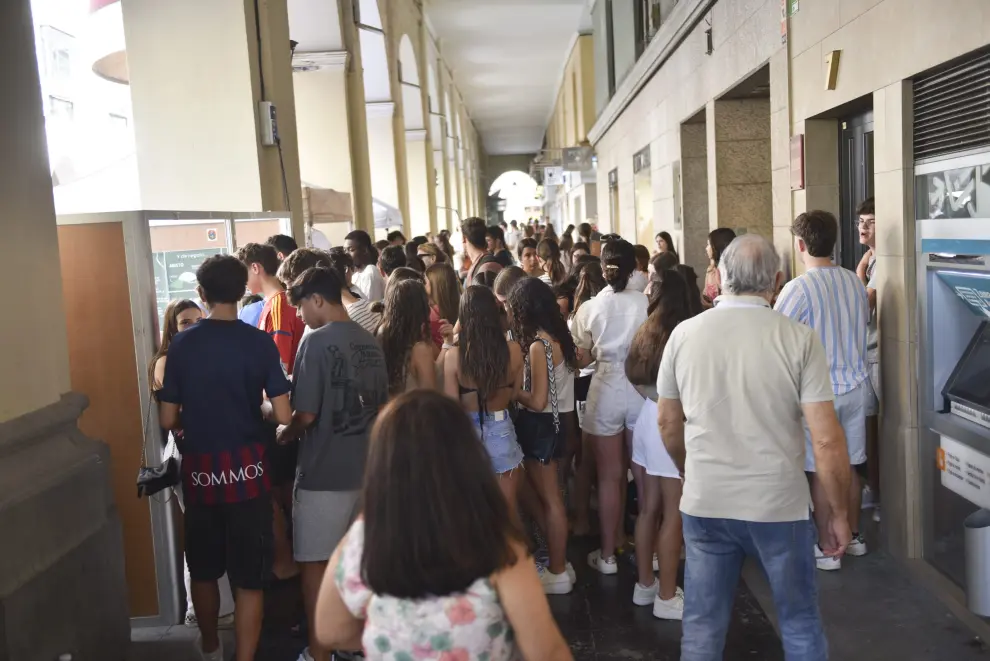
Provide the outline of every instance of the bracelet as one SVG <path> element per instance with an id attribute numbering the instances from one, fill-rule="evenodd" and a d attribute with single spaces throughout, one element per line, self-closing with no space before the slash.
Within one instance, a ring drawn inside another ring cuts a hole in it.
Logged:
<path id="1" fill-rule="evenodd" d="M 455 346 L 446 342 L 445 341 L 442 345 L 442 350 L 447 350 L 455 348 Z"/>

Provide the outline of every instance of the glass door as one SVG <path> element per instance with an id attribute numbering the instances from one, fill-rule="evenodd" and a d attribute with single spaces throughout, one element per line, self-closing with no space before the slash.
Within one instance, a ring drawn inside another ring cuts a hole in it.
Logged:
<path id="1" fill-rule="evenodd" d="M 840 165 L 841 207 L 840 228 L 836 259 L 838 264 L 854 271 L 867 248 L 859 242 L 857 207 L 860 203 L 874 195 L 874 128 L 873 111 L 869 110 L 863 113 L 843 120 L 840 125 Z"/>

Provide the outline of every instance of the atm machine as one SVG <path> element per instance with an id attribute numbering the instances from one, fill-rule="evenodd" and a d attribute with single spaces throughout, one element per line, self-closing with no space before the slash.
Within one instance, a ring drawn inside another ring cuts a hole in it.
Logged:
<path id="1" fill-rule="evenodd" d="M 922 512 L 924 523 L 924 558 L 960 586 L 967 586 L 966 519 L 982 508 L 990 510 L 990 152 L 916 166 L 916 236 L 919 318 L 918 389 Z"/>

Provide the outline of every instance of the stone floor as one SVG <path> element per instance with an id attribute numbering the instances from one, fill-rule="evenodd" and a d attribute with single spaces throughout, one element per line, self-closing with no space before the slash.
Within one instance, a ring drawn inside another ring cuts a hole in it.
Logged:
<path id="1" fill-rule="evenodd" d="M 662 622 L 652 617 L 651 608 L 634 606 L 631 601 L 635 573 L 628 559 L 620 560 L 622 568 L 617 576 L 603 576 L 588 568 L 585 558 L 593 543 L 589 540 L 580 540 L 572 544 L 570 558 L 578 574 L 578 584 L 571 595 L 549 597 L 551 608 L 563 633 L 570 643 L 576 661 L 632 660 L 637 661 L 673 661 L 679 658 L 680 623 Z M 728 661 L 758 660 L 775 661 L 783 659 L 778 639 L 771 623 L 750 591 L 741 584 L 724 659 Z M 191 647 L 197 631 L 179 625 L 163 629 L 140 629 L 134 631 L 131 658 L 135 661 L 198 661 Z M 300 638 L 287 634 L 283 626 L 273 626 L 264 635 L 258 661 L 294 661 L 306 643 Z M 232 632 L 224 632 L 225 650 L 233 651 Z"/>
<path id="2" fill-rule="evenodd" d="M 990 651 L 933 595 L 912 581 L 895 560 L 880 551 L 861 558 L 847 558 L 840 573 L 819 573 L 820 602 L 828 634 L 832 661 L 886 660 L 909 661 L 967 661 L 990 660 Z M 654 620 L 649 607 L 635 607 L 631 601 L 635 573 L 628 558 L 622 558 L 618 576 L 604 577 L 589 569 L 584 560 L 593 543 L 590 539 L 573 541 L 569 554 L 579 576 L 576 588 L 571 595 L 550 597 L 550 606 L 578 661 L 674 661 L 679 659 L 680 623 Z M 749 565 L 738 593 L 724 657 L 726 661 L 779 661 L 783 660 L 769 589 L 758 566 Z M 180 625 L 171 628 L 134 630 L 131 657 L 132 661 L 197 661 L 191 645 L 196 632 Z M 257 661 L 295 661 L 305 641 L 286 633 L 288 618 L 271 616 Z M 232 632 L 224 633 L 225 649 L 232 652 Z M 292 607 L 276 609 L 281 615 Z"/>

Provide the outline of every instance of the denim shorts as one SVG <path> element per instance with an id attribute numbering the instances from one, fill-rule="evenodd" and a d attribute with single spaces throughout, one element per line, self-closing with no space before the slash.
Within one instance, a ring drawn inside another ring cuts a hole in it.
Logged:
<path id="1" fill-rule="evenodd" d="M 483 414 L 473 413 L 471 417 L 477 434 L 482 441 L 489 455 L 495 474 L 502 474 L 520 466 L 523 460 L 523 452 L 518 442 L 514 425 L 507 411 L 497 411 Z"/>

